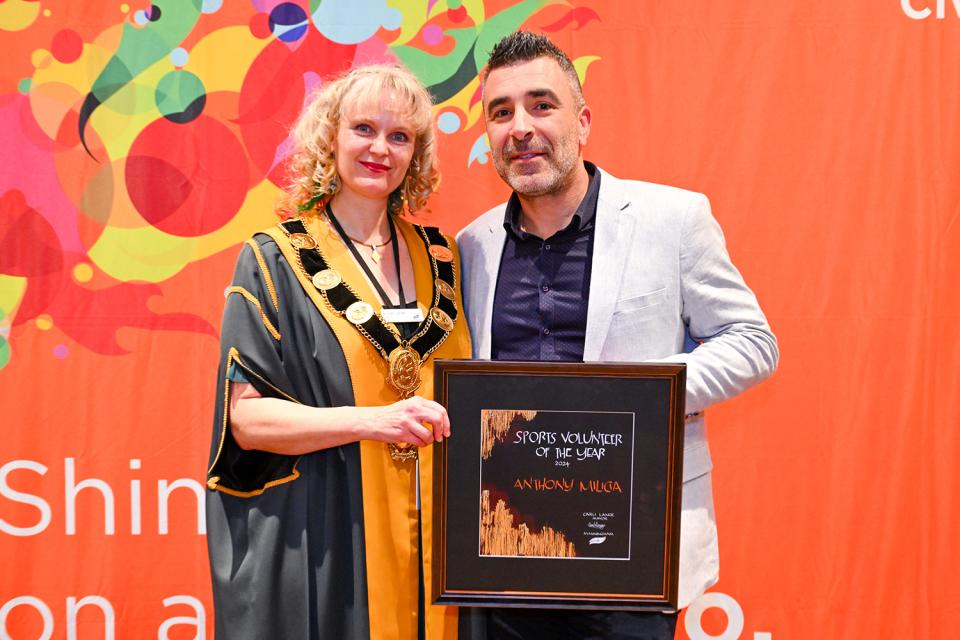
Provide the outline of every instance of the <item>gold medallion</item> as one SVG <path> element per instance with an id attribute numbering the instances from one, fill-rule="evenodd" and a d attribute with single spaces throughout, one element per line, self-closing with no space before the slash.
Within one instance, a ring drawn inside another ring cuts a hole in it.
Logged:
<path id="1" fill-rule="evenodd" d="M 362 301 L 357 301 L 348 306 L 345 312 L 346 318 L 352 323 L 356 325 L 361 325 L 370 319 L 374 314 L 372 305 Z"/>
<path id="2" fill-rule="evenodd" d="M 289 236 L 291 244 L 298 249 L 314 249 L 317 245 L 316 241 L 308 234 L 302 233 L 294 233 Z"/>
<path id="3" fill-rule="evenodd" d="M 320 290 L 325 291 L 329 290 L 337 286 L 342 282 L 342 278 L 338 272 L 332 269 L 324 269 L 313 275 L 312 280 L 315 287 Z"/>
<path id="4" fill-rule="evenodd" d="M 421 384 L 421 360 L 418 352 L 409 346 L 400 346 L 392 350 L 388 358 L 388 383 L 399 392 L 402 397 L 406 398 L 411 396 Z"/>
<path id="5" fill-rule="evenodd" d="M 440 294 L 449 300 L 455 301 L 455 292 L 453 288 L 446 282 L 439 278 L 435 278 L 435 285 Z"/>
<path id="6" fill-rule="evenodd" d="M 438 307 L 433 307 L 431 310 L 431 316 L 436 324 L 442 329 L 448 332 L 453 330 L 454 324 L 452 320 L 448 314 Z"/>
<path id="7" fill-rule="evenodd" d="M 437 260 L 443 262 L 451 262 L 453 259 L 453 252 L 448 248 L 441 245 L 429 245 L 429 253 Z"/>
<path id="8" fill-rule="evenodd" d="M 394 443 L 388 443 L 388 449 L 392 460 L 404 462 L 414 460 L 418 457 L 418 452 L 415 446 L 407 444 L 403 444 L 399 445 Z"/>

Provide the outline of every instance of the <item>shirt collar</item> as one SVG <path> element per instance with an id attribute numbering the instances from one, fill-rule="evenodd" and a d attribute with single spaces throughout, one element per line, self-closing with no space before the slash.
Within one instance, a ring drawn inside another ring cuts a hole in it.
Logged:
<path id="1" fill-rule="evenodd" d="M 571 231 L 579 231 L 586 228 L 594 222 L 597 206 L 600 186 L 601 174 L 593 163 L 584 160 L 584 166 L 589 176 L 588 188 L 570 222 L 560 233 Z M 522 209 L 517 193 L 513 191 L 506 205 L 504 220 L 504 227 L 521 239 L 527 239 L 531 235 L 521 229 Z"/>

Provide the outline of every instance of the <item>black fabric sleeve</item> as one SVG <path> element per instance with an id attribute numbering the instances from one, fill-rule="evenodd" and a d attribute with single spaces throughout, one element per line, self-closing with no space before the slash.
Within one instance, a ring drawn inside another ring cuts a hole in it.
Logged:
<path id="1" fill-rule="evenodd" d="M 259 243 L 273 241 L 265 236 L 255 236 L 256 248 L 247 242 L 241 250 L 231 285 L 227 289 L 221 333 L 221 352 L 217 382 L 217 395 L 211 452 L 207 478 L 208 487 L 234 495 L 247 496 L 257 495 L 272 485 L 297 479 L 296 464 L 299 457 L 242 449 L 234 438 L 230 426 L 229 406 L 230 390 L 236 376 L 227 375 L 232 370 L 240 373 L 264 397 L 273 397 L 298 402 L 281 357 L 281 316 L 284 311 L 283 301 L 278 299 L 273 276 Z"/>

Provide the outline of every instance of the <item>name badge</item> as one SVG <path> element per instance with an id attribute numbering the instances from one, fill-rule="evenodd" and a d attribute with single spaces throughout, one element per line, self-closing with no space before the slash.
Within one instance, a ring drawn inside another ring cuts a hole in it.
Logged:
<path id="1" fill-rule="evenodd" d="M 381 312 L 384 321 L 391 323 L 421 323 L 424 319 L 423 312 L 418 308 L 384 308 Z"/>

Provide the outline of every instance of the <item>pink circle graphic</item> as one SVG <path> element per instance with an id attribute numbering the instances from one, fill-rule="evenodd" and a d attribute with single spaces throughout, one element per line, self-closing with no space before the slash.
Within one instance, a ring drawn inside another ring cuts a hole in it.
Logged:
<path id="1" fill-rule="evenodd" d="M 50 49 L 54 57 L 61 63 L 71 63 L 77 60 L 82 53 L 83 47 L 83 41 L 78 33 L 70 29 L 63 29 L 56 34 L 52 40 Z"/>
<path id="2" fill-rule="evenodd" d="M 210 117 L 202 115 L 187 123 L 178 124 L 166 119 L 156 120 L 143 130 L 134 142 L 127 159 L 125 172 L 127 188 L 131 201 L 147 222 L 164 232 L 183 237 L 193 237 L 207 234 L 220 228 L 236 214 L 246 197 L 249 176 L 247 155 L 242 145 L 225 125 Z"/>

